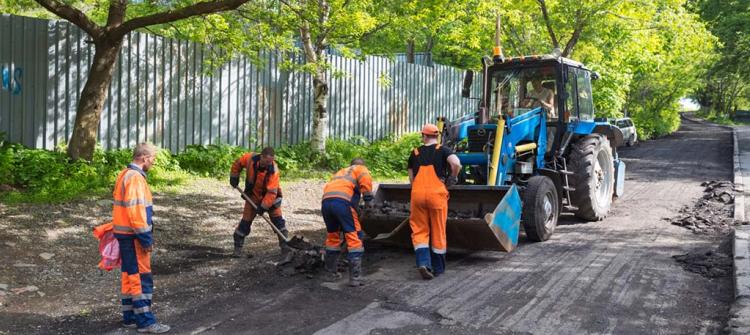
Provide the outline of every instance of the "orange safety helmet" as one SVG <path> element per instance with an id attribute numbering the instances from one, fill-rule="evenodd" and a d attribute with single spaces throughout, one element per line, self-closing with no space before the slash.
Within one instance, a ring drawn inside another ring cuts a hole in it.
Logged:
<path id="1" fill-rule="evenodd" d="M 433 124 L 425 124 L 422 129 L 421 133 L 424 135 L 433 136 L 438 136 L 439 134 L 439 130 L 437 126 Z"/>

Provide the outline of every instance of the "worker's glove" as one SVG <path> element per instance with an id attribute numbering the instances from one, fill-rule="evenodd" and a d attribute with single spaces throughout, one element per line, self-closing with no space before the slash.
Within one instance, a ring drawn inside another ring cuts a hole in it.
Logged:
<path id="1" fill-rule="evenodd" d="M 239 177 L 230 177 L 230 181 L 229 182 L 232 187 L 235 188 L 239 185 Z"/>
<path id="2" fill-rule="evenodd" d="M 449 187 L 457 184 L 457 177 L 455 176 L 450 176 L 446 178 L 445 183 L 446 187 Z"/>
<path id="3" fill-rule="evenodd" d="M 268 209 L 263 207 L 262 204 L 260 207 L 259 205 L 256 212 L 258 216 L 261 216 L 268 211 Z"/>

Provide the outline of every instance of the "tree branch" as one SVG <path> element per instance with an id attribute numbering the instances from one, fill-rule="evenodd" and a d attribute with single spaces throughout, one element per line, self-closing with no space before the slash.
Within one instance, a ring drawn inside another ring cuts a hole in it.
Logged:
<path id="1" fill-rule="evenodd" d="M 570 38 L 566 44 L 565 48 L 561 55 L 565 57 L 569 56 L 577 42 L 585 25 L 586 21 L 582 16 L 580 9 L 576 11 L 575 28 Z"/>
<path id="2" fill-rule="evenodd" d="M 301 19 L 305 18 L 304 17 L 304 15 L 300 9 L 293 6 L 287 1 L 283 0 L 280 0 L 280 3 L 284 4 L 286 6 L 296 14 Z"/>
<path id="3" fill-rule="evenodd" d="M 547 29 L 553 45 L 553 48 L 559 48 L 560 46 L 559 42 L 555 34 L 551 24 L 546 5 L 545 0 L 538 0 L 540 7 L 545 23 Z"/>
<path id="4" fill-rule="evenodd" d="M 174 10 L 169 10 L 158 13 L 135 18 L 127 21 L 120 26 L 111 31 L 114 36 L 122 36 L 136 29 L 152 25 L 167 23 L 196 16 L 209 14 L 236 9 L 240 6 L 248 2 L 250 0 L 216 0 L 212 1 L 200 2 L 189 6 Z"/>
<path id="5" fill-rule="evenodd" d="M 307 61 L 307 63 L 317 63 L 318 59 L 312 44 L 310 33 L 310 28 L 308 22 L 303 20 L 300 29 L 300 36 L 304 49 Z"/>
<path id="6" fill-rule="evenodd" d="M 106 26 L 110 29 L 121 25 L 124 21 L 124 19 L 127 7 L 127 0 L 111 0 L 109 9 L 107 22 Z"/>
<path id="7" fill-rule="evenodd" d="M 329 22 L 329 17 L 331 9 L 329 4 L 327 0 L 318 0 L 319 11 L 318 22 L 321 32 L 317 37 L 315 45 L 318 52 L 327 47 L 327 43 L 326 41 L 332 27 L 325 27 Z"/>
<path id="8" fill-rule="evenodd" d="M 81 28 L 95 40 L 101 37 L 103 33 L 103 29 L 88 18 L 84 13 L 77 9 L 64 3 L 54 0 L 33 0 L 51 12 Z"/>

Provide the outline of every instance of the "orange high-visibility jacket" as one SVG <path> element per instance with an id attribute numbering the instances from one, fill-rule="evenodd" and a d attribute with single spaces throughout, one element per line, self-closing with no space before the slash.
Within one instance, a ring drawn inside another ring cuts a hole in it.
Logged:
<path id="1" fill-rule="evenodd" d="M 246 171 L 246 177 L 245 181 L 246 189 L 252 189 L 251 197 L 255 199 L 261 199 L 261 206 L 267 210 L 273 206 L 279 192 L 280 184 L 280 177 L 279 170 L 275 162 L 264 169 L 259 168 L 259 161 L 262 155 L 251 152 L 243 155 L 233 163 L 231 170 L 231 177 L 238 177 L 244 168 Z"/>
<path id="2" fill-rule="evenodd" d="M 114 200 L 113 205 L 113 233 L 117 239 L 138 238 L 142 247 L 146 248 L 152 245 L 153 240 L 152 235 L 152 218 L 153 212 L 152 195 L 147 183 L 145 172 L 135 165 L 131 164 L 127 168 L 120 172 L 117 179 L 113 193 Z"/>
<path id="3" fill-rule="evenodd" d="M 360 193 L 366 202 L 372 200 L 372 179 L 369 170 L 363 165 L 353 165 L 339 170 L 324 187 L 323 199 L 334 198 L 340 198 L 351 202 L 352 205 L 358 205 Z"/>

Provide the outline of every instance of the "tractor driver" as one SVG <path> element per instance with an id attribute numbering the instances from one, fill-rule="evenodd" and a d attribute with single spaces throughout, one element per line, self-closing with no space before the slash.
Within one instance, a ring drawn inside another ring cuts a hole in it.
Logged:
<path id="1" fill-rule="evenodd" d="M 543 87 L 542 84 L 541 79 L 537 78 L 533 78 L 531 81 L 533 89 L 528 92 L 528 99 L 525 105 L 532 108 L 537 107 L 543 107 L 547 111 L 547 115 L 548 119 L 556 119 L 557 115 L 554 106 L 554 92 L 550 89 Z"/>

